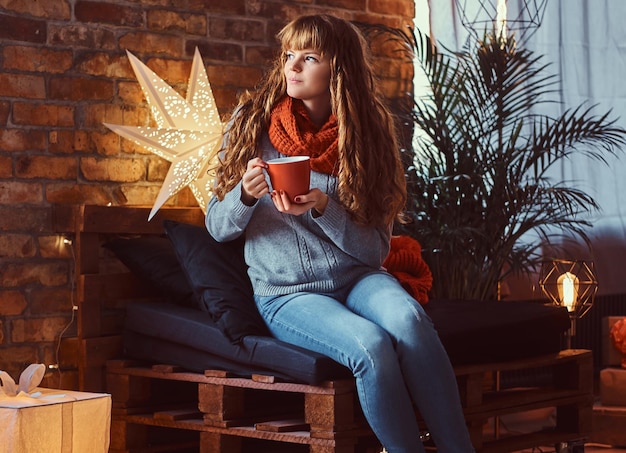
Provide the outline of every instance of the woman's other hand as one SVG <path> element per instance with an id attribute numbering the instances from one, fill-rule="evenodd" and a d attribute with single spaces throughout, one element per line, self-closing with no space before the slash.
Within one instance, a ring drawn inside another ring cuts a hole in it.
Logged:
<path id="1" fill-rule="evenodd" d="M 264 169 L 267 168 L 267 164 L 261 159 L 257 157 L 248 161 L 247 167 L 242 179 L 242 190 L 241 201 L 248 206 L 252 206 L 256 201 L 256 200 L 269 193 L 269 186 L 266 181 Z"/>
<path id="2" fill-rule="evenodd" d="M 275 206 L 280 212 L 298 216 L 301 215 L 311 209 L 314 209 L 314 215 L 322 215 L 328 202 L 328 196 L 318 188 L 314 188 L 307 193 L 296 197 L 292 202 L 284 191 L 273 191 L 270 195 Z"/>

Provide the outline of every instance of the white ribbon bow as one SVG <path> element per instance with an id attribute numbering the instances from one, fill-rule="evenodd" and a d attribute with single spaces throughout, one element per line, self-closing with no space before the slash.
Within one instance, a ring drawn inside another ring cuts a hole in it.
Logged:
<path id="1" fill-rule="evenodd" d="M 17 385 L 11 376 L 7 372 L 0 370 L 0 381 L 2 385 L 0 389 L 0 393 L 4 393 L 8 396 L 16 396 L 22 392 L 29 394 L 36 388 L 37 388 L 43 379 L 45 372 L 45 366 L 42 364 L 30 364 L 21 374 L 19 380 L 19 385 Z"/>

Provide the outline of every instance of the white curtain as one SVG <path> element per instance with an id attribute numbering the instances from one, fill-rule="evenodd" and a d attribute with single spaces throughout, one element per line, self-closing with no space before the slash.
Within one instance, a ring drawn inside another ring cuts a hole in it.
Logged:
<path id="1" fill-rule="evenodd" d="M 543 63 L 551 63 L 547 71 L 558 76 L 560 83 L 556 99 L 562 102 L 552 104 L 553 111 L 541 112 L 557 116 L 566 109 L 597 104 L 595 112 L 601 114 L 612 111 L 611 115 L 621 127 L 626 128 L 626 26 L 626 0 L 547 0 L 545 12 L 540 26 L 521 45 L 543 56 Z M 580 188 L 595 198 L 601 209 L 588 219 L 593 224 L 588 233 L 592 241 L 591 251 L 581 247 L 572 247 L 565 259 L 592 259 L 595 263 L 599 285 L 599 294 L 626 294 L 626 148 L 618 153 L 618 157 L 608 157 L 608 165 L 582 157 L 562 162 L 554 175 L 555 181 L 566 181 L 568 185 Z M 460 49 L 470 34 L 461 23 L 463 7 L 466 13 L 475 11 L 480 0 L 430 0 L 431 35 L 440 43 L 449 48 Z M 508 0 L 509 17 L 516 17 L 520 0 Z"/>

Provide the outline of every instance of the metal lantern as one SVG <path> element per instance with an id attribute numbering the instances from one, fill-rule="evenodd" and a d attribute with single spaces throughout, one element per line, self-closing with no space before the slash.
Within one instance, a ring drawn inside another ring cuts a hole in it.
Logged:
<path id="1" fill-rule="evenodd" d="M 515 37 L 518 42 L 529 38 L 541 24 L 546 8 L 547 0 L 456 0 L 456 6 L 463 25 L 471 35 L 480 40 L 485 34 L 494 30 L 499 38 L 505 39 L 510 35 Z"/>
<path id="2" fill-rule="evenodd" d="M 543 292 L 554 304 L 566 307 L 570 317 L 571 327 L 568 336 L 568 346 L 571 341 L 571 337 L 575 335 L 575 328 L 576 320 L 583 317 L 592 307 L 598 287 L 593 261 L 575 260 L 551 260 L 543 262 L 540 273 L 539 284 Z"/>

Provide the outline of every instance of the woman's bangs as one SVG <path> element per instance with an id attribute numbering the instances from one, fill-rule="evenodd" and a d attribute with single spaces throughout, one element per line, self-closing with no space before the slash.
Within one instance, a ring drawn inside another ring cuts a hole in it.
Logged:
<path id="1" fill-rule="evenodd" d="M 323 54 L 331 52 L 331 44 L 332 40 L 329 39 L 329 33 L 319 23 L 311 22 L 306 23 L 300 23 L 284 31 L 281 37 L 283 50 L 294 50 L 313 49 Z"/>

